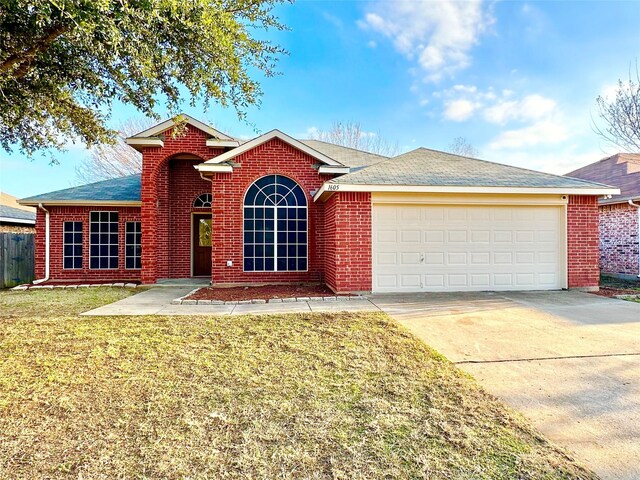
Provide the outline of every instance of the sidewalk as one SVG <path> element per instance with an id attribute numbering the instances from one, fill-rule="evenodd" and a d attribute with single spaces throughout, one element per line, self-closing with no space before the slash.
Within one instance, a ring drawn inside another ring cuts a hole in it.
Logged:
<path id="1" fill-rule="evenodd" d="M 93 316 L 102 316 L 125 315 L 129 316 L 146 315 L 208 315 L 280 314 L 285 313 L 314 312 L 363 311 L 379 311 L 379 308 L 367 299 L 344 301 L 307 301 L 284 303 L 212 305 L 172 305 L 171 301 L 187 294 L 194 289 L 190 287 L 164 287 L 162 288 L 153 288 L 116 302 L 83 313 L 80 315 Z"/>

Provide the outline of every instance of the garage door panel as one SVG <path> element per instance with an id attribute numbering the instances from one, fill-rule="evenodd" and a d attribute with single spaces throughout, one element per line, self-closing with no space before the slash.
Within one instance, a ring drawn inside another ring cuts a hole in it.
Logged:
<path id="1" fill-rule="evenodd" d="M 562 288 L 563 280 L 560 250 L 562 207 L 536 207 L 397 205 L 374 205 L 373 291 L 448 291 L 555 289 Z"/>

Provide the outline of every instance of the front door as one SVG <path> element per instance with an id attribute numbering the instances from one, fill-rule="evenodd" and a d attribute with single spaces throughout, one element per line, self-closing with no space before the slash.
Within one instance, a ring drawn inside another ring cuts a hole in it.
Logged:
<path id="1" fill-rule="evenodd" d="M 192 231 L 192 254 L 193 276 L 211 276 L 211 214 L 193 214 Z"/>

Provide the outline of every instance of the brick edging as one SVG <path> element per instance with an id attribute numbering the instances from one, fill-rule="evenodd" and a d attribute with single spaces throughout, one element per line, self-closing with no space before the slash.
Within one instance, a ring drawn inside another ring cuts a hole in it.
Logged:
<path id="1" fill-rule="evenodd" d="M 362 295 L 354 296 L 335 296 L 313 297 L 297 297 L 270 299 L 269 300 L 261 299 L 257 299 L 233 301 L 211 300 L 205 300 L 185 299 L 199 289 L 195 289 L 195 290 L 183 296 L 171 301 L 171 305 L 231 305 L 254 304 L 277 303 L 311 302 L 332 301 L 344 301 L 363 300 L 368 298 Z"/>
<path id="2" fill-rule="evenodd" d="M 137 288 L 143 285 L 132 283 L 108 283 L 106 284 L 102 283 L 100 284 L 88 284 L 56 285 L 35 285 L 27 284 L 19 285 L 10 289 L 10 290 L 15 291 L 36 290 L 43 289 L 73 289 L 95 287 L 105 287 L 128 288 Z"/>

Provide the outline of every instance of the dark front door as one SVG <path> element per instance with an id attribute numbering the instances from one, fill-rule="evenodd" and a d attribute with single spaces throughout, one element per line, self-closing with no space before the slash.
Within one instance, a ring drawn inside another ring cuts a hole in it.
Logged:
<path id="1" fill-rule="evenodd" d="M 211 214 L 197 214 L 193 215 L 192 250 L 193 276 L 211 276 Z"/>

